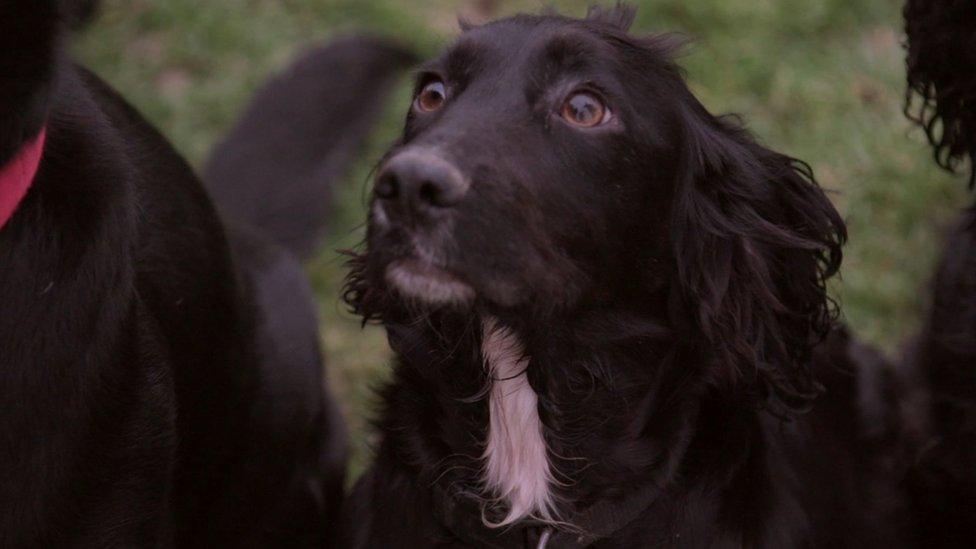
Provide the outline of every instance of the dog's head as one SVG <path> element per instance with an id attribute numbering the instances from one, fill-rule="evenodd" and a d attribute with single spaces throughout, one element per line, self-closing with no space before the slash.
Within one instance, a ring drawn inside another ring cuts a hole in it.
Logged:
<path id="1" fill-rule="evenodd" d="M 970 0 L 908 0 L 904 9 L 907 38 L 907 66 L 908 92 L 906 102 L 906 114 L 923 127 L 934 149 L 936 162 L 951 172 L 968 158 L 970 162 L 970 186 L 976 185 L 976 83 L 976 75 L 972 69 L 976 64 L 976 4 Z"/>
<path id="2" fill-rule="evenodd" d="M 403 137 L 378 170 L 370 215 L 367 254 L 360 258 L 347 294 L 359 313 L 382 316 L 391 303 L 429 309 L 469 310 L 530 320 L 538 324 L 600 306 L 655 311 L 691 341 L 706 340 L 728 379 L 762 376 L 785 395 L 811 388 L 811 380 L 796 383 L 795 366 L 805 363 L 813 341 L 827 329 L 831 313 L 823 282 L 838 269 L 845 232 L 842 221 L 802 163 L 763 148 L 730 119 L 711 116 L 689 91 L 671 57 L 678 41 L 666 36 L 638 38 L 627 33 L 635 11 L 620 6 L 610 10 L 593 9 L 584 21 L 554 16 L 520 16 L 467 30 L 445 54 L 422 67 Z"/>

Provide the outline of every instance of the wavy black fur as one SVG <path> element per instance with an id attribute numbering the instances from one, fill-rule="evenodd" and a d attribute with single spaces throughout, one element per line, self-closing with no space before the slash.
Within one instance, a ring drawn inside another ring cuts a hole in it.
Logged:
<path id="1" fill-rule="evenodd" d="M 377 461 L 354 491 L 344 516 L 345 542 L 353 547 L 420 547 L 429 542 L 519 547 L 535 542 L 540 532 L 531 520 L 501 532 L 481 526 L 482 510 L 490 518 L 503 509 L 482 488 L 480 473 L 488 420 L 479 321 L 493 316 L 519 335 L 531 360 L 526 373 L 536 393 L 556 478 L 563 533 L 595 526 L 582 521 L 587 509 L 649 491 L 652 500 L 633 521 L 600 538 L 592 547 L 828 547 L 903 543 L 902 443 L 893 383 L 881 357 L 831 329 L 835 311 L 824 284 L 840 267 L 845 226 L 806 164 L 760 145 L 734 118 L 712 116 L 690 92 L 672 58 L 676 42 L 671 36 L 638 37 L 628 34 L 633 8 L 592 9 L 588 19 L 523 15 L 466 30 L 453 47 L 421 68 L 420 83 L 442 78 L 448 91 L 445 106 L 432 114 L 411 108 L 403 137 L 389 156 L 437 153 L 451 162 L 471 184 L 460 200 L 425 221 L 398 222 L 402 203 L 374 197 L 366 251 L 352 258 L 345 299 L 362 318 L 384 324 L 397 359 L 393 382 L 384 390 Z M 427 306 L 388 281 L 385 272 L 392 263 L 422 255 L 475 290 L 475 302 L 450 308 Z M 558 115 L 562 99 L 578 87 L 602 96 L 615 116 L 592 131 L 572 128 Z"/>
<path id="2" fill-rule="evenodd" d="M 909 360 L 931 393 L 928 422 L 929 436 L 923 437 L 913 479 L 919 542 L 926 546 L 976 546 L 976 469 L 972 465 L 976 460 L 976 208 L 970 208 L 953 228 L 944 254 L 934 278 L 931 310 Z M 909 0 L 903 8 L 907 33 L 908 102 L 906 110 L 911 118 L 923 126 L 932 145 L 936 161 L 946 169 L 955 170 L 968 158 L 970 162 L 969 186 L 976 184 L 976 59 L 976 3 L 964 0 Z"/>
<path id="3" fill-rule="evenodd" d="M 936 162 L 947 170 L 954 171 L 966 160 L 970 161 L 969 181 L 971 186 L 976 184 L 976 166 L 973 162 L 976 157 L 976 72 L 972 69 L 976 64 L 976 4 L 967 0 L 909 0 L 904 7 L 905 26 L 908 38 L 907 47 L 908 93 L 906 103 L 906 114 L 923 127 L 933 147 Z"/>

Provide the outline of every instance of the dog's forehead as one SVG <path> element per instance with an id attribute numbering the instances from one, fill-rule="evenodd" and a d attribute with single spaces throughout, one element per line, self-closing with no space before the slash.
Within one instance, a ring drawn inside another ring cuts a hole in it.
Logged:
<path id="1" fill-rule="evenodd" d="M 442 62 L 449 66 L 465 65 L 469 68 L 509 68 L 528 63 L 534 65 L 549 62 L 559 62 L 572 58 L 595 61 L 613 54 L 613 49 L 607 41 L 584 21 L 554 17 L 537 17 L 519 16 L 472 29 L 463 33 L 441 58 Z"/>

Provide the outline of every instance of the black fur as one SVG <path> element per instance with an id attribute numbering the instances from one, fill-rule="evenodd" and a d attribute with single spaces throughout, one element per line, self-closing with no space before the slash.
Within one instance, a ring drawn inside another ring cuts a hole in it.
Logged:
<path id="1" fill-rule="evenodd" d="M 5 162 L 45 125 L 48 136 L 37 178 L 17 212 L 0 231 L 0 410 L 0 547 L 215 547 L 322 546 L 329 543 L 340 503 L 345 464 L 344 428 L 325 392 L 314 302 L 298 261 L 249 227 L 223 225 L 193 171 L 144 119 L 95 76 L 71 63 L 61 52 L 56 0 L 19 0 L 0 3 L 0 162 Z M 355 111 L 346 119 L 358 128 Z"/>
<path id="2" fill-rule="evenodd" d="M 972 68 L 976 63 L 976 42 L 973 38 L 976 25 L 976 6 L 968 0 L 909 0 L 903 8 L 908 39 L 907 46 L 908 91 L 905 113 L 924 128 L 933 146 L 936 162 L 948 170 L 954 170 L 963 161 L 970 159 L 970 185 L 976 183 L 976 166 L 971 165 L 976 149 L 976 109 L 972 106 L 976 96 L 976 72 Z"/>
<path id="3" fill-rule="evenodd" d="M 976 411 L 976 206 L 963 214 L 953 230 L 933 283 L 932 307 L 926 323 L 909 359 L 930 391 L 929 427 L 933 436 L 924 438 L 913 480 L 920 542 L 928 546 L 976 546 Z M 969 185 L 976 183 L 976 167 L 971 164 L 976 155 L 976 4 L 963 0 L 909 0 L 904 10 L 908 42 L 908 99 L 906 112 L 925 129 L 934 151 L 936 162 L 953 171 L 969 158 Z"/>
<path id="4" fill-rule="evenodd" d="M 431 114 L 412 108 L 403 136 L 377 180 L 384 185 L 395 159 L 431 150 L 454 165 L 467 185 L 465 195 L 412 217 L 395 217 L 388 187 L 374 197 L 366 251 L 352 259 L 345 299 L 363 318 L 384 323 L 397 358 L 393 381 L 384 391 L 377 462 L 355 488 L 343 515 L 344 542 L 351 547 L 454 547 L 477 542 L 502 547 L 529 546 L 539 538 L 539 525 L 531 521 L 492 531 L 480 523 L 500 510 L 482 488 L 480 472 L 488 421 L 479 321 L 487 314 L 518 333 L 531 360 L 526 373 L 536 393 L 556 478 L 562 535 L 597 524 L 580 524 L 588 510 L 649 494 L 639 518 L 592 542 L 592 547 L 878 547 L 904 544 L 904 439 L 896 405 L 902 398 L 882 358 L 837 331 L 830 335 L 834 311 L 823 285 L 839 268 L 846 227 L 804 163 L 760 146 L 732 117 L 714 117 L 692 96 L 671 56 L 677 42 L 669 37 L 636 38 L 626 33 L 634 11 L 619 7 L 591 10 L 589 20 L 524 15 L 467 30 L 443 56 L 423 66 L 418 87 L 440 78 L 448 90 L 445 105 Z M 473 302 L 434 307 L 387 281 L 388 266 L 407 259 L 424 262 L 475 290 Z M 607 124 L 587 131 L 572 127 L 558 115 L 563 99 L 577 88 L 603 96 L 614 115 Z"/>

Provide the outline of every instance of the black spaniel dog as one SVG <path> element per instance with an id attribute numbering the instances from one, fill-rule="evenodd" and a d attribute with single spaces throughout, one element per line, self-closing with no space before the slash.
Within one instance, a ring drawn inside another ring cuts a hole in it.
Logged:
<path id="1" fill-rule="evenodd" d="M 322 547 L 330 541 L 341 502 L 345 462 L 345 434 L 341 419 L 325 392 L 315 304 L 298 260 L 271 242 L 280 235 L 262 233 L 243 215 L 230 224 L 221 219 L 191 168 L 150 124 L 95 75 L 69 61 L 62 48 L 64 17 L 60 0 L 5 0 L 0 3 L 0 463 L 0 547 Z M 340 56 L 344 61 L 319 77 L 335 84 L 336 97 L 355 107 L 332 113 L 330 128 L 351 143 L 367 131 L 359 118 L 380 95 L 371 91 L 389 80 L 390 61 L 365 48 L 361 57 Z M 353 147 L 345 146 L 329 157 L 330 175 L 349 162 Z M 305 202 L 325 201 L 326 177 Z M 235 179 L 214 177 L 212 187 L 236 186 Z"/>
<path id="2" fill-rule="evenodd" d="M 976 546 L 976 207 L 971 207 L 961 218 L 953 230 L 934 280 L 931 310 L 910 360 L 923 375 L 929 389 L 931 438 L 923 441 L 915 483 L 921 539 L 932 546 Z M 908 93 L 906 113 L 923 127 L 933 147 L 936 161 L 948 170 L 957 171 L 968 161 L 968 178 L 971 187 L 976 183 L 976 44 L 976 3 L 968 0 L 909 0 L 904 10 L 908 43 Z"/>
<path id="3" fill-rule="evenodd" d="M 834 311 L 824 284 L 840 267 L 846 226 L 803 162 L 763 147 L 732 117 L 715 117 L 691 94 L 672 58 L 679 43 L 668 36 L 637 37 L 627 33 L 635 10 L 621 6 L 591 10 L 586 19 L 523 15 L 466 30 L 447 52 L 422 67 L 403 136 L 378 169 L 371 206 L 366 250 L 352 259 L 345 299 L 365 320 L 382 322 L 397 356 L 393 382 L 384 390 L 377 461 L 358 483 L 343 509 L 343 545 L 350 547 L 888 547 L 903 544 L 906 506 L 899 484 L 905 470 L 894 384 L 880 357 L 833 328 Z"/>

